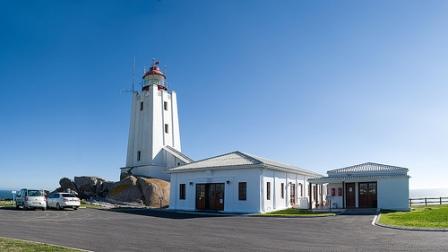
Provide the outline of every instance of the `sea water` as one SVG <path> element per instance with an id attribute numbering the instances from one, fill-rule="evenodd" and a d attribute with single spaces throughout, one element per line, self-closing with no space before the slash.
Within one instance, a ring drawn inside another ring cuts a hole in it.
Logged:
<path id="1" fill-rule="evenodd" d="M 10 190 L 0 190 L 0 200 L 7 199 L 12 199 L 13 197 L 12 191 Z"/>
<path id="2" fill-rule="evenodd" d="M 434 197 L 432 198 L 444 197 L 448 197 L 448 188 L 436 188 L 432 189 L 411 189 L 410 192 L 410 198 L 429 198 Z"/>

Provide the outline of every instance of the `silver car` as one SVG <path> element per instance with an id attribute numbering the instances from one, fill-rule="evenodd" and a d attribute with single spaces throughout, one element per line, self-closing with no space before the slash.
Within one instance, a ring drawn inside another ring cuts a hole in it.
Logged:
<path id="1" fill-rule="evenodd" d="M 25 189 L 21 189 L 16 195 L 15 199 L 16 207 L 16 208 L 33 209 L 40 208 L 38 209 L 46 210 L 47 206 L 47 204 L 44 190 Z"/>
<path id="2" fill-rule="evenodd" d="M 73 195 L 69 193 L 54 193 L 49 195 L 47 202 L 48 206 L 48 208 L 55 208 L 57 209 L 72 208 L 76 211 L 80 206 L 80 199 L 74 195 Z"/>

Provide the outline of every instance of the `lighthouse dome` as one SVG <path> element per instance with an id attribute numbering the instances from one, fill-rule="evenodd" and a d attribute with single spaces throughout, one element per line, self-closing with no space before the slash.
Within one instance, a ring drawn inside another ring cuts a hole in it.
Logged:
<path id="1" fill-rule="evenodd" d="M 143 78 L 143 85 L 142 90 L 149 90 L 149 86 L 153 85 L 157 85 L 158 87 L 162 89 L 166 89 L 165 83 L 166 77 L 166 75 L 160 70 L 159 65 L 159 61 L 154 61 L 152 65 L 149 70 L 145 72 L 142 78 Z"/>

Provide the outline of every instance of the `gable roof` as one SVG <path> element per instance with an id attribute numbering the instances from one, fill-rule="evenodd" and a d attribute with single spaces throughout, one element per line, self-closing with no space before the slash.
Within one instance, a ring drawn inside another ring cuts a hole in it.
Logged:
<path id="1" fill-rule="evenodd" d="M 326 183 L 346 181 L 346 182 L 350 181 L 353 182 L 361 180 L 370 179 L 375 179 L 387 177 L 402 176 L 407 176 L 408 170 L 407 168 L 400 167 L 382 164 L 370 162 L 366 162 L 368 163 L 364 163 L 343 168 L 331 170 L 327 171 L 328 176 L 317 177 L 308 179 L 309 183 Z"/>
<path id="2" fill-rule="evenodd" d="M 177 150 L 170 146 L 167 145 L 163 147 L 163 149 L 171 154 L 177 158 L 181 160 L 186 163 L 190 163 L 194 161 L 187 156 L 181 152 Z"/>
<path id="3" fill-rule="evenodd" d="M 364 163 L 343 168 L 326 171 L 329 176 L 343 176 L 361 174 L 365 175 L 366 174 L 374 174 L 378 175 L 387 174 L 393 174 L 400 175 L 398 174 L 407 175 L 408 169 L 406 168 L 388 165 L 370 162 L 366 162 L 368 163 Z"/>
<path id="4" fill-rule="evenodd" d="M 220 169 L 235 169 L 254 168 L 259 167 L 272 169 L 277 170 L 301 173 L 308 175 L 317 176 L 321 176 L 320 174 L 307 170 L 293 166 L 280 163 L 274 161 L 248 154 L 238 151 L 228 153 L 193 162 L 177 167 L 170 169 L 169 172 L 172 173 L 180 172 L 201 170 Z"/>

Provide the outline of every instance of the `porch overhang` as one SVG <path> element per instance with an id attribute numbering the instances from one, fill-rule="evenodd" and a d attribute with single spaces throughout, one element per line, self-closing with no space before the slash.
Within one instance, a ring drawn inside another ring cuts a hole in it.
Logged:
<path id="1" fill-rule="evenodd" d="M 382 175 L 360 176 L 355 176 L 357 175 L 351 176 L 350 175 L 344 176 L 332 176 L 313 178 L 309 178 L 308 181 L 309 183 L 316 184 L 339 183 L 346 182 L 358 182 L 375 181 L 379 179 L 389 178 L 394 177 L 409 177 L 408 175 L 394 174 L 390 174 L 386 175 Z"/>

